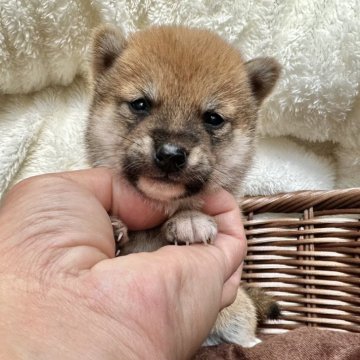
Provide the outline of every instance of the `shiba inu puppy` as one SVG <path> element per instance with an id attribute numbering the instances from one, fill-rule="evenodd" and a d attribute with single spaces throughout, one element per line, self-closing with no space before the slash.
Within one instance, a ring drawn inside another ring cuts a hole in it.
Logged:
<path id="1" fill-rule="evenodd" d="M 237 198 L 241 197 L 241 184 L 251 162 L 258 109 L 262 101 L 271 91 L 279 75 L 279 65 L 274 59 L 260 58 L 245 63 L 239 51 L 210 31 L 180 27 L 154 27 L 135 33 L 126 39 L 117 28 L 106 26 L 97 30 L 93 38 L 92 57 L 93 97 L 86 136 L 89 158 L 93 166 L 107 166 L 128 182 L 145 197 L 166 208 L 171 216 L 161 227 L 149 231 L 128 233 L 120 220 L 114 220 L 116 236 L 121 255 L 134 252 L 155 250 L 169 243 L 186 244 L 198 242 L 211 242 L 217 234 L 217 225 L 213 219 L 199 211 L 200 195 L 223 187 Z M 267 296 L 240 288 L 235 303 L 221 312 L 207 343 L 231 342 L 246 346 L 254 346 L 258 341 L 255 336 L 256 321 L 265 315 L 276 315 L 277 308 Z"/>

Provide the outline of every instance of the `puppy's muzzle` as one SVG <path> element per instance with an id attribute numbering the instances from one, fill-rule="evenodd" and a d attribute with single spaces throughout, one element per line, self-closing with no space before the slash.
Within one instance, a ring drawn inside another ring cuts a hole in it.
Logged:
<path id="1" fill-rule="evenodd" d="M 154 158 L 155 163 L 158 168 L 164 172 L 168 174 L 178 172 L 182 170 L 186 166 L 187 160 L 187 154 L 184 148 L 174 144 L 167 143 L 159 146 L 156 150 Z"/>

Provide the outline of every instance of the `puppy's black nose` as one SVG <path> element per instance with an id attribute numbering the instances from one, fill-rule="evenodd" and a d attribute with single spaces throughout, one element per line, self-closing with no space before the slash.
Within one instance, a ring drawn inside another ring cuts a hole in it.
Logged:
<path id="1" fill-rule="evenodd" d="M 156 151 L 155 158 L 155 162 L 158 167 L 162 170 L 167 173 L 171 173 L 179 171 L 185 167 L 186 163 L 186 159 L 187 157 L 185 149 L 176 145 L 172 144 L 162 144 Z"/>

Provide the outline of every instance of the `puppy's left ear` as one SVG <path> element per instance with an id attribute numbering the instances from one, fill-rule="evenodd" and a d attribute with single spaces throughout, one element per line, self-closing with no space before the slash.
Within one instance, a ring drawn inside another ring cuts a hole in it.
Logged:
<path id="1" fill-rule="evenodd" d="M 270 93 L 274 87 L 280 75 L 281 67 L 279 63 L 275 59 L 271 58 L 263 57 L 265 58 L 257 58 L 249 61 L 244 64 L 246 68 L 250 82 L 251 89 L 259 105 Z"/>

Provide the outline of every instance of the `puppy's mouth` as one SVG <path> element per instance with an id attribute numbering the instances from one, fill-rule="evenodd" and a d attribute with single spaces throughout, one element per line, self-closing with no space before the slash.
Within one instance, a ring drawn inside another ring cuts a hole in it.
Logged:
<path id="1" fill-rule="evenodd" d="M 199 194 L 204 188 L 207 181 L 201 180 L 184 181 L 179 179 L 174 179 L 167 176 L 158 176 L 150 172 L 147 174 L 137 174 L 139 175 L 131 174 L 132 175 L 126 174 L 129 182 L 142 194 L 150 199 L 162 202 L 168 202 L 187 198 Z"/>
<path id="2" fill-rule="evenodd" d="M 189 161 L 185 164 L 182 163 L 175 157 L 170 156 L 164 160 L 163 158 L 155 159 L 150 159 L 145 155 L 143 159 L 139 156 L 126 158 L 122 167 L 122 172 L 130 183 L 141 193 L 147 198 L 161 202 L 169 202 L 189 198 L 202 192 L 207 185 L 209 179 L 211 174 L 211 167 L 203 168 L 200 169 Z"/>
<path id="3" fill-rule="evenodd" d="M 140 176 L 136 183 L 136 187 L 146 196 L 152 199 L 164 202 L 166 202 L 183 197 L 187 191 L 185 185 L 181 183 L 163 179 L 159 178 L 154 178 L 146 176 Z"/>

